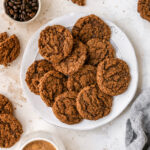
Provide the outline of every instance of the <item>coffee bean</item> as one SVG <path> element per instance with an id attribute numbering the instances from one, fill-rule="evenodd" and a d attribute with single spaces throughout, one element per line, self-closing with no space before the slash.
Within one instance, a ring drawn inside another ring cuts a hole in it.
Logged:
<path id="1" fill-rule="evenodd" d="M 18 18 L 18 14 L 16 13 L 15 12 L 14 19 L 16 20 Z"/>
<path id="2" fill-rule="evenodd" d="M 25 10 L 25 4 L 22 4 L 21 6 L 21 10 Z"/>
<path id="3" fill-rule="evenodd" d="M 19 5 L 21 4 L 21 1 L 18 1 L 14 2 L 14 4 Z"/>
<path id="4" fill-rule="evenodd" d="M 17 8 L 18 7 L 14 5 L 13 7 L 15 11 Z"/>
<path id="5" fill-rule="evenodd" d="M 21 5 L 17 5 L 17 8 L 21 8 Z"/>
<path id="6" fill-rule="evenodd" d="M 15 9 L 14 12 L 17 13 L 18 11 L 18 9 Z"/>
<path id="7" fill-rule="evenodd" d="M 32 3 L 32 7 L 33 7 L 37 5 L 36 3 Z"/>
<path id="8" fill-rule="evenodd" d="M 25 5 L 26 4 L 26 0 L 23 0 L 23 2 L 21 2 Z"/>
<path id="9" fill-rule="evenodd" d="M 34 7 L 34 10 L 38 10 L 38 7 Z"/>
<path id="10" fill-rule="evenodd" d="M 32 10 L 30 9 L 26 9 L 27 14 L 28 12 L 32 12 Z"/>
<path id="11" fill-rule="evenodd" d="M 8 2 L 9 6 L 12 7 L 13 5 L 13 3 L 12 2 Z"/>
<path id="12" fill-rule="evenodd" d="M 26 15 L 26 12 L 24 11 L 21 12 L 23 13 L 21 14 Z"/>
<path id="13" fill-rule="evenodd" d="M 10 14 L 10 15 L 14 15 L 14 13 L 13 9 L 11 9 L 9 10 Z"/>

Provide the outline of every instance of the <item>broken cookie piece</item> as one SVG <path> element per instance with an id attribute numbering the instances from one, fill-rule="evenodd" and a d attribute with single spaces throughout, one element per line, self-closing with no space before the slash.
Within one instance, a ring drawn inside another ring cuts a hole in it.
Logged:
<path id="1" fill-rule="evenodd" d="M 72 2 L 80 6 L 84 6 L 86 4 L 86 0 L 72 0 Z"/>
<path id="2" fill-rule="evenodd" d="M 0 43 L 5 41 L 8 37 L 7 33 L 5 32 L 1 33 L 0 34 Z"/>
<path id="3" fill-rule="evenodd" d="M 20 44 L 18 39 L 16 35 L 13 35 L 11 36 L 4 41 L 5 42 L 0 43 L 0 64 L 6 66 L 10 63 L 16 59 L 20 52 Z"/>

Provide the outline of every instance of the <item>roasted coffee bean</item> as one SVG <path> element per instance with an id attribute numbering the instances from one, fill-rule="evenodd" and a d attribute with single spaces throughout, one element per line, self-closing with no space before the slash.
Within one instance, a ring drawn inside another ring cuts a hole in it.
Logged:
<path id="1" fill-rule="evenodd" d="M 14 12 L 17 13 L 18 11 L 18 9 L 15 9 Z"/>
<path id="2" fill-rule="evenodd" d="M 9 10 L 10 14 L 10 15 L 14 15 L 14 13 L 13 9 L 11 9 Z"/>
<path id="3" fill-rule="evenodd" d="M 5 0 L 5 10 L 8 15 L 14 19 L 20 21 L 27 21 L 31 19 L 35 16 L 37 12 L 39 7 L 38 0 Z"/>
<path id="4" fill-rule="evenodd" d="M 21 4 L 21 1 L 18 1 L 14 2 L 14 4 L 19 5 Z"/>
<path id="5" fill-rule="evenodd" d="M 9 6 L 12 7 L 13 5 L 13 3 L 12 2 L 8 2 Z"/>
<path id="6" fill-rule="evenodd" d="M 13 7 L 15 11 L 17 8 L 18 7 L 14 5 Z"/>
<path id="7" fill-rule="evenodd" d="M 14 17 L 15 21 L 18 17 L 18 14 L 15 13 Z"/>
<path id="8" fill-rule="evenodd" d="M 25 10 L 25 4 L 24 4 L 22 5 L 21 6 L 21 10 Z"/>
<path id="9" fill-rule="evenodd" d="M 38 10 L 38 7 L 35 7 L 32 9 L 37 10 Z"/>
<path id="10" fill-rule="evenodd" d="M 35 3 L 30 4 L 33 6 L 31 7 L 34 7 L 38 4 Z"/>

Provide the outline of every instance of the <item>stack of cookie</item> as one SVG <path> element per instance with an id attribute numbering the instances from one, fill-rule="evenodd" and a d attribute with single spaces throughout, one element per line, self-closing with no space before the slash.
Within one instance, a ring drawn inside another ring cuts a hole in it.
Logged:
<path id="1" fill-rule="evenodd" d="M 9 37 L 8 36 L 6 32 L 2 33 L 0 35 L 0 64 L 6 66 L 17 58 L 20 52 L 20 44 L 18 39 L 16 35 L 13 35 Z"/>
<path id="2" fill-rule="evenodd" d="M 42 99 L 48 107 L 52 107 L 53 112 L 58 119 L 64 123 L 69 124 L 75 124 L 79 122 L 84 119 L 93 120 L 97 120 L 109 114 L 112 108 L 113 96 L 115 96 L 123 93 L 128 87 L 130 79 L 130 75 L 128 65 L 122 60 L 115 58 L 115 51 L 109 40 L 111 36 L 111 31 L 107 24 L 102 20 L 98 17 L 94 15 L 90 15 L 79 19 L 74 26 L 71 33 L 68 29 L 60 25 L 48 26 L 41 32 L 39 40 L 39 52 L 44 59 L 36 61 L 28 68 L 26 75 L 26 82 L 31 91 L 38 95 L 40 95 Z"/>
<path id="3" fill-rule="evenodd" d="M 8 148 L 12 146 L 20 139 L 21 135 L 23 132 L 22 126 L 18 120 L 13 116 L 13 107 L 11 103 L 8 98 L 7 98 L 4 96 L 0 94 L 0 147 L 3 148 Z"/>

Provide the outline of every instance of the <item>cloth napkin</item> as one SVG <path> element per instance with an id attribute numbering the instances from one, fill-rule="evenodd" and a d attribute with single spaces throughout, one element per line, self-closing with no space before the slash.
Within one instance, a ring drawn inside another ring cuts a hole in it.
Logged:
<path id="1" fill-rule="evenodd" d="M 126 146 L 126 150 L 150 150 L 150 87 L 149 89 L 143 90 L 139 96 L 136 99 L 134 103 L 131 108 L 130 115 L 129 119 L 127 120 L 126 127 L 126 140 L 125 138 Z"/>

